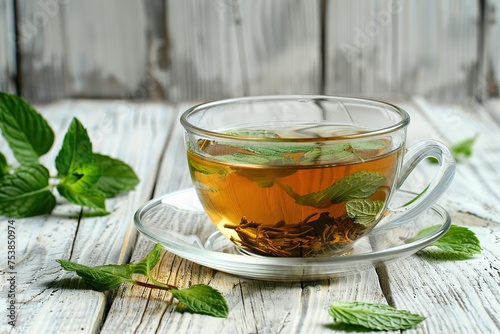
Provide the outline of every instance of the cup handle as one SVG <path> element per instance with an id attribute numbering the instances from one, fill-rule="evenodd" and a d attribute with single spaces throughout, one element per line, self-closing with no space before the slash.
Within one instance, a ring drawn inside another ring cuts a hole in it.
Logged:
<path id="1" fill-rule="evenodd" d="M 383 226 L 392 223 L 401 223 L 410 220 L 414 218 L 426 210 L 438 200 L 448 188 L 455 174 L 455 161 L 449 149 L 441 143 L 435 140 L 425 140 L 412 145 L 408 150 L 405 155 L 400 176 L 396 183 L 396 191 L 399 190 L 404 182 L 418 164 L 423 160 L 431 157 L 436 159 L 439 163 L 439 167 L 434 177 L 425 190 L 409 202 L 400 206 L 392 209 L 389 202 L 388 208 L 383 219 Z"/>

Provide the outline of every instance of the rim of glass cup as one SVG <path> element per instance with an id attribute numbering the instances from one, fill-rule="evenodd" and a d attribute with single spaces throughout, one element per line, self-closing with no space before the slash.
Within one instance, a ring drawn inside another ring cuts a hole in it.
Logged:
<path id="1" fill-rule="evenodd" d="M 319 142 L 337 140 L 344 140 L 364 138 L 382 135 L 395 132 L 408 126 L 410 119 L 409 114 L 403 109 L 391 103 L 374 99 L 357 97 L 349 97 L 329 95 L 268 95 L 264 96 L 250 96 L 235 98 L 224 99 L 201 103 L 188 109 L 181 115 L 180 120 L 181 124 L 187 131 L 207 137 L 229 140 L 233 139 L 249 141 L 264 142 Z M 204 129 L 194 125 L 187 119 L 192 115 L 212 107 L 218 106 L 245 102 L 280 101 L 295 101 L 299 102 L 301 100 L 328 100 L 334 102 L 339 102 L 346 101 L 370 104 L 389 109 L 398 113 L 401 117 L 400 121 L 390 126 L 357 134 L 317 138 L 278 138 L 260 137 L 230 134 Z"/>

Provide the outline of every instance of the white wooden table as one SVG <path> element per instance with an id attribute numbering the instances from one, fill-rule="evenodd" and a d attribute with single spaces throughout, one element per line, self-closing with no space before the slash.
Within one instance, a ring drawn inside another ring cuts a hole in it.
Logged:
<path id="1" fill-rule="evenodd" d="M 8 309 L 3 301 L 0 310 L 0 333 L 334 333 L 331 327 L 333 323 L 327 311 L 333 300 L 344 300 L 383 303 L 424 315 L 428 318 L 409 333 L 500 333 L 500 172 L 500 102 L 493 100 L 481 105 L 469 100 L 452 104 L 435 104 L 419 97 L 389 100 L 408 110 L 412 119 L 408 135 L 408 144 L 432 137 L 449 144 L 478 134 L 473 156 L 468 160 L 459 164 L 453 184 L 440 202 L 450 213 L 454 224 L 466 226 L 477 234 L 483 248 L 482 254 L 465 261 L 439 261 L 414 255 L 406 259 L 344 277 L 312 282 L 279 283 L 251 280 L 225 274 L 166 253 L 154 271 L 157 280 L 182 287 L 200 283 L 208 284 L 222 292 L 229 304 L 229 317 L 224 319 L 175 311 L 176 303 L 168 293 L 155 291 L 142 287 L 123 285 L 112 292 L 102 293 L 87 289 L 74 274 L 63 271 L 55 259 L 67 259 L 91 266 L 113 263 L 136 262 L 151 250 L 153 243 L 138 233 L 133 224 L 133 215 L 137 208 L 151 198 L 190 186 L 179 116 L 188 104 L 176 106 L 157 103 L 137 103 L 122 101 L 91 101 L 69 100 L 37 107 L 58 134 L 53 148 L 41 163 L 54 169 L 53 162 L 72 117 L 76 116 L 87 129 L 96 151 L 121 159 L 133 167 L 142 181 L 133 192 L 106 202 L 111 215 L 94 218 L 82 218 L 78 207 L 67 204 L 59 197 L 57 208 L 52 215 L 25 219 L 15 219 L 17 248 L 16 273 L 16 327 L 7 325 Z M 1 217 L 0 268 L 0 297 L 5 301 L 9 284 L 6 263 L 7 217 Z M 422 164 L 408 182 L 406 188 L 418 191 L 426 183 L 432 165 Z M 7 152 L 6 143 L 0 142 L 0 151 Z"/>

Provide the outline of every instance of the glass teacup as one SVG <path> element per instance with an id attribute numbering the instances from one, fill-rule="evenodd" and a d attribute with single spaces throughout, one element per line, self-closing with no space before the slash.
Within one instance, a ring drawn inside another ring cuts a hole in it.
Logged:
<path id="1" fill-rule="evenodd" d="M 383 102 L 365 99 L 327 96 L 263 96 L 231 99 L 201 104 L 186 111 L 180 119 L 184 127 L 188 163 L 195 190 L 208 216 L 222 234 L 243 250 L 251 254 L 287 257 L 331 256 L 341 254 L 349 250 L 354 242 L 371 231 L 376 225 L 403 222 L 413 218 L 432 205 L 448 187 L 454 175 L 455 163 L 450 151 L 442 144 L 433 140 L 423 141 L 405 149 L 406 131 L 410 121 L 409 115 L 399 107 Z M 390 204 L 393 196 L 418 163 L 429 156 L 438 160 L 439 166 L 436 175 L 424 192 L 410 203 L 394 208 Z"/>

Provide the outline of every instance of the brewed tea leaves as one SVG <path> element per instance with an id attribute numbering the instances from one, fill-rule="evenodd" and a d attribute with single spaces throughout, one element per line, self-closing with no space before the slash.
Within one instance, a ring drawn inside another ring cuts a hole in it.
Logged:
<path id="1" fill-rule="evenodd" d="M 385 176 L 377 172 L 365 171 L 357 172 L 341 179 L 325 190 L 300 196 L 295 200 L 298 204 L 321 208 L 329 206 L 331 204 L 344 202 L 356 199 L 367 199 L 373 195 L 385 181 Z"/>

